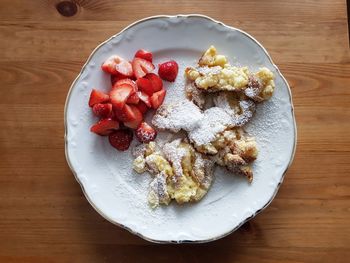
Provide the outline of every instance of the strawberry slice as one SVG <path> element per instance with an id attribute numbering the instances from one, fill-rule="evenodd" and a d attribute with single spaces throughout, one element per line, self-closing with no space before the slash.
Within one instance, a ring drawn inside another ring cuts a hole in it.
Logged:
<path id="1" fill-rule="evenodd" d="M 135 93 L 134 92 L 133 88 L 129 85 L 127 84 L 122 84 L 124 85 L 120 85 L 117 87 L 112 89 L 110 93 L 110 99 L 113 106 L 114 107 L 117 109 L 121 109 L 124 107 L 125 103 L 131 94 Z"/>
<path id="2" fill-rule="evenodd" d="M 127 116 L 129 120 L 125 121 L 124 120 L 124 125 L 130 128 L 135 129 L 136 129 L 143 119 L 143 116 L 140 110 L 136 106 L 132 105 L 127 105 L 126 103 L 125 107 L 129 107 L 129 109 L 127 111 Z"/>
<path id="3" fill-rule="evenodd" d="M 145 92 L 139 91 L 137 93 L 140 100 L 145 103 L 147 107 L 151 108 L 152 107 L 150 99 L 150 95 L 149 97 Z"/>
<path id="4" fill-rule="evenodd" d="M 111 117 L 112 109 L 112 104 L 110 103 L 101 104 L 103 103 L 97 103 L 96 105 L 95 103 L 92 109 L 92 110 L 95 115 L 96 116 L 100 118 L 104 118 Z"/>
<path id="5" fill-rule="evenodd" d="M 153 57 L 152 53 L 143 49 L 138 50 L 135 54 L 135 58 L 136 57 L 147 60 L 148 61 L 152 63 Z"/>
<path id="6" fill-rule="evenodd" d="M 91 127 L 90 130 L 90 131 L 102 136 L 105 136 L 111 133 L 115 130 L 119 129 L 119 122 L 110 118 L 106 118 L 108 119 L 103 119 L 98 122 Z"/>
<path id="7" fill-rule="evenodd" d="M 114 132 L 109 135 L 109 141 L 111 145 L 115 148 L 120 151 L 124 151 L 128 149 L 130 145 L 133 138 L 133 134 L 131 130 L 129 129 L 122 129 Z"/>
<path id="8" fill-rule="evenodd" d="M 120 74 L 129 77 L 133 75 L 133 72 L 131 63 L 128 61 L 119 56 L 115 55 L 114 55 L 110 57 L 101 65 L 102 70 L 108 73 L 117 75 Z"/>
<path id="9" fill-rule="evenodd" d="M 140 111 L 144 116 L 145 114 L 148 110 L 149 108 L 144 102 L 140 100 L 138 104 L 136 106 Z"/>
<path id="10" fill-rule="evenodd" d="M 137 85 L 136 85 L 135 81 L 132 80 L 128 78 L 123 78 L 125 79 L 121 79 L 117 81 L 116 81 L 112 88 L 114 88 L 120 86 L 124 84 L 128 84 L 128 85 L 132 86 L 136 93 L 137 89 Z"/>
<path id="11" fill-rule="evenodd" d="M 157 135 L 157 134 L 156 130 L 147 123 L 146 122 L 142 122 L 137 128 L 135 131 L 135 134 L 138 140 L 143 143 L 147 143 L 151 141 L 154 141 Z"/>
<path id="12" fill-rule="evenodd" d="M 132 93 L 128 99 L 127 99 L 126 103 L 133 104 L 138 104 L 140 99 L 138 95 L 138 93 L 133 93 L 133 95 Z"/>
<path id="13" fill-rule="evenodd" d="M 171 82 L 175 81 L 176 78 L 178 73 L 178 65 L 176 61 L 172 60 L 163 63 L 159 65 L 158 73 L 160 77 L 164 80 Z"/>
<path id="14" fill-rule="evenodd" d="M 145 75 L 144 78 L 149 80 L 150 81 L 152 85 L 152 89 L 153 91 L 152 93 L 156 92 L 162 89 L 163 87 L 163 83 L 160 77 L 157 75 L 153 73 L 149 73 Z"/>
<path id="15" fill-rule="evenodd" d="M 159 91 L 154 93 L 151 97 L 150 99 L 152 107 L 152 108 L 156 109 L 163 103 L 166 93 L 167 92 L 163 89 Z"/>
<path id="16" fill-rule="evenodd" d="M 150 96 L 154 93 L 151 81 L 147 79 L 143 78 L 138 78 L 140 79 L 137 79 L 136 83 L 139 90 L 144 92 L 145 93 Z"/>
<path id="17" fill-rule="evenodd" d="M 137 57 L 133 59 L 132 64 L 132 69 L 136 78 L 141 78 L 153 70 L 154 70 L 155 66 L 150 62 L 144 59 L 138 58 Z"/>
<path id="18" fill-rule="evenodd" d="M 109 101 L 109 96 L 106 94 L 102 92 L 95 89 L 94 88 L 91 92 L 89 100 L 89 106 L 91 107 L 96 104 L 99 103 L 101 103 Z"/>
<path id="19" fill-rule="evenodd" d="M 112 86 L 119 80 L 124 79 L 129 77 L 119 74 L 115 74 L 117 75 L 111 75 L 111 82 Z"/>

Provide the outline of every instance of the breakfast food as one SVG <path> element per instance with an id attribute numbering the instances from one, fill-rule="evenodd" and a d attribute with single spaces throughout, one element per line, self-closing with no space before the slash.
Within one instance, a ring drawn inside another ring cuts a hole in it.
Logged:
<path id="1" fill-rule="evenodd" d="M 257 141 L 244 130 L 245 125 L 252 119 L 257 108 L 257 104 L 269 99 L 273 94 L 275 87 L 273 72 L 264 67 L 252 72 L 247 66 L 232 66 L 226 56 L 218 54 L 215 46 L 210 46 L 200 58 L 196 66 L 187 67 L 184 71 L 187 82 L 183 86 L 184 98 L 163 104 L 166 94 L 163 80 L 169 85 L 176 81 L 180 66 L 173 60 L 167 61 L 158 65 L 158 75 L 154 72 L 153 53 L 142 49 L 138 50 L 131 62 L 117 55 L 113 55 L 102 64 L 101 69 L 111 75 L 111 89 L 108 93 L 93 89 L 90 96 L 88 104 L 99 121 L 91 127 L 91 131 L 101 136 L 107 136 L 111 145 L 119 151 L 124 151 L 128 149 L 134 137 L 141 143 L 133 149 L 133 169 L 140 174 L 146 172 L 150 173 L 152 178 L 149 185 L 148 202 L 152 208 L 162 205 L 168 205 L 173 200 L 180 204 L 199 201 L 206 195 L 214 179 L 215 165 L 225 167 L 231 174 L 242 175 L 251 183 L 254 175 L 252 165 L 258 156 Z M 151 123 L 145 122 L 145 115 L 153 109 Z M 160 137 L 160 131 L 175 135 L 165 139 Z M 173 89 L 182 87 L 174 85 Z"/>
<path id="2" fill-rule="evenodd" d="M 156 67 L 152 64 L 153 58 L 153 54 L 147 50 L 140 49 L 135 54 L 134 58 L 131 62 L 117 55 L 113 55 L 103 62 L 101 69 L 105 72 L 111 75 L 111 81 L 112 87 L 108 95 L 103 92 L 95 89 L 94 88 L 91 92 L 88 104 L 95 116 L 101 119 L 91 127 L 90 131 L 101 136 L 109 136 L 109 141 L 112 146 L 120 151 L 124 151 L 128 149 L 133 138 L 133 130 L 135 130 L 136 137 L 140 142 L 147 143 L 155 139 L 158 133 L 148 124 L 144 120 L 145 115 L 149 109 L 157 109 L 163 102 L 166 95 L 162 80 L 158 75 L 152 72 Z M 165 72 L 165 76 L 175 80 L 177 73 L 173 69 L 174 65 L 178 66 L 175 61 L 171 61 L 169 71 Z M 163 73 L 163 70 L 158 70 Z"/>
<path id="3" fill-rule="evenodd" d="M 160 148 L 154 141 L 140 146 L 134 150 L 135 159 L 133 163 L 133 169 L 139 173 L 146 171 L 151 173 L 153 177 L 149 188 L 148 201 L 152 208 L 162 204 L 169 204 L 173 198 L 179 204 L 192 201 L 199 201 L 207 192 L 213 179 L 213 161 L 196 151 L 186 140 L 177 139 L 165 144 Z"/>

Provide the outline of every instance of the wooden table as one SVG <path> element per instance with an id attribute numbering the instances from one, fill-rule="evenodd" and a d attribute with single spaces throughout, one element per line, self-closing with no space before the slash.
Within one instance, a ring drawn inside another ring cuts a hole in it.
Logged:
<path id="1" fill-rule="evenodd" d="M 1 90 L 0 113 L 0 262 L 164 262 L 170 260 L 177 262 L 282 262 L 349 262 L 350 251 L 350 61 L 345 0 L 245 1 L 170 0 L 162 1 L 106 1 L 80 0 L 62 3 L 52 0 L 27 1 L 23 0 L 2 0 L 0 4 L 0 86 Z M 109 223 L 96 213 L 86 200 L 66 163 L 64 152 L 64 137 L 63 112 L 66 95 L 71 84 L 92 50 L 100 43 L 134 21 L 153 14 L 202 13 L 251 33 L 265 46 L 291 85 L 298 127 L 298 144 L 295 159 L 275 200 L 266 210 L 234 233 L 223 239 L 212 243 L 200 245 L 156 245 L 145 241 Z"/>

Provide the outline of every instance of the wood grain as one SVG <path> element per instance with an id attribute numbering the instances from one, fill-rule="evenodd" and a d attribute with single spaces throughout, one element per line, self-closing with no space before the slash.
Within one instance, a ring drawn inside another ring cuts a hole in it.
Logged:
<path id="1" fill-rule="evenodd" d="M 18 0 L 1 0 L 0 5 L 0 96 L 0 120 L 2 125 L 0 136 L 0 262 L 162 262 L 171 260 L 179 262 L 348 262 L 350 251 L 350 60 L 347 26 L 346 5 L 345 0 L 249 1 L 185 1 L 181 0 L 151 1 L 103 1 L 77 0 L 77 13 L 69 17 L 62 16 L 55 7 L 61 1 L 47 0 L 30 1 Z M 151 244 L 108 222 L 99 216 L 87 202 L 66 163 L 64 153 L 64 137 L 63 112 L 65 99 L 70 85 L 90 53 L 97 45 L 136 20 L 153 14 L 202 13 L 244 30 L 255 36 L 267 49 L 291 85 L 298 128 L 298 144 L 295 159 L 276 198 L 267 209 L 234 233 L 221 240 L 207 244 L 173 246 Z"/>

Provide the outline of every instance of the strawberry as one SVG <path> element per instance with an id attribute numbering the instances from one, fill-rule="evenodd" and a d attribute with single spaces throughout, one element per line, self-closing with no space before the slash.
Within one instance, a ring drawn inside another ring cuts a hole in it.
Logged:
<path id="1" fill-rule="evenodd" d="M 151 96 L 152 95 L 154 91 L 153 90 L 152 84 L 150 80 L 144 78 L 140 78 L 138 79 L 137 79 L 136 83 L 139 90 Z"/>
<path id="2" fill-rule="evenodd" d="M 117 81 L 115 83 L 112 88 L 118 87 L 119 86 L 123 84 L 127 84 L 133 87 L 134 90 L 137 91 L 137 86 L 135 82 L 135 81 L 132 80 L 128 78 L 123 78 L 125 79 L 120 79 Z"/>
<path id="3" fill-rule="evenodd" d="M 153 91 L 152 93 L 156 92 L 162 89 L 163 87 L 163 83 L 160 77 L 157 75 L 153 73 L 149 73 L 145 75 L 144 78 L 149 80 L 151 82 Z"/>
<path id="4" fill-rule="evenodd" d="M 111 82 L 112 86 L 119 80 L 124 79 L 129 77 L 119 74 L 115 74 L 117 75 L 111 75 Z"/>
<path id="5" fill-rule="evenodd" d="M 136 57 L 147 60 L 148 61 L 152 63 L 153 57 L 152 53 L 143 49 L 138 50 L 135 54 L 135 58 Z"/>
<path id="6" fill-rule="evenodd" d="M 119 122 L 110 118 L 106 118 L 108 119 L 103 119 L 98 122 L 91 127 L 90 130 L 90 131 L 102 136 L 105 136 L 109 134 L 115 130 L 119 129 Z"/>
<path id="7" fill-rule="evenodd" d="M 120 151 L 124 151 L 128 149 L 130 145 L 133 138 L 133 134 L 131 130 L 129 129 L 121 129 L 109 134 L 109 141 L 111 145 L 115 148 Z"/>
<path id="8" fill-rule="evenodd" d="M 165 62 L 159 65 L 158 64 L 159 68 L 158 73 L 160 77 L 164 80 L 171 81 L 169 82 L 174 82 L 178 73 L 178 65 L 174 60 L 170 60 L 172 61 Z"/>
<path id="9" fill-rule="evenodd" d="M 151 108 L 152 106 L 150 101 L 150 97 L 145 93 L 141 91 L 138 91 L 137 93 L 140 100 L 141 101 L 145 103 L 147 107 Z"/>
<path id="10" fill-rule="evenodd" d="M 132 69 L 136 78 L 140 78 L 144 76 L 155 68 L 153 64 L 150 62 L 144 59 L 138 58 L 137 57 L 133 59 L 132 64 Z"/>
<path id="11" fill-rule="evenodd" d="M 101 65 L 102 70 L 108 73 L 116 75 L 120 74 L 129 77 L 133 75 L 133 73 L 132 66 L 130 62 L 124 59 L 119 56 L 115 55 L 114 55 L 110 57 Z"/>
<path id="12" fill-rule="evenodd" d="M 93 106 L 92 110 L 95 115 L 96 116 L 100 118 L 104 118 L 111 117 L 112 109 L 112 104 L 110 103 L 101 104 L 103 103 L 98 103 Z"/>
<path id="13" fill-rule="evenodd" d="M 125 103 L 129 97 L 129 96 L 135 92 L 131 86 L 127 84 L 123 84 L 111 90 L 110 95 L 110 99 L 112 104 L 114 108 L 118 109 L 122 109 L 124 107 Z"/>
<path id="14" fill-rule="evenodd" d="M 89 100 L 89 106 L 91 107 L 96 104 L 99 103 L 101 103 L 109 101 L 109 96 L 106 94 L 100 91 L 93 89 L 91 92 Z"/>
<path id="15" fill-rule="evenodd" d="M 127 105 L 126 103 L 125 108 L 129 108 L 124 110 L 125 114 L 128 120 L 124 121 L 124 125 L 130 128 L 134 129 L 142 122 L 143 118 L 143 116 L 140 110 L 134 105 Z"/>
<path id="16" fill-rule="evenodd" d="M 136 106 L 140 111 L 143 115 L 147 112 L 149 107 L 142 101 L 140 100 L 138 104 Z"/>
<path id="17" fill-rule="evenodd" d="M 135 134 L 138 140 L 143 143 L 147 143 L 156 139 L 157 133 L 155 129 L 145 122 L 141 122 L 141 123 L 137 128 L 135 131 Z"/>
<path id="18" fill-rule="evenodd" d="M 126 103 L 133 104 L 138 104 L 140 99 L 138 95 L 138 93 L 134 93 L 127 99 Z"/>
<path id="19" fill-rule="evenodd" d="M 133 121 L 139 118 L 138 113 L 137 111 L 136 114 L 134 108 L 136 108 L 136 106 L 134 105 L 125 104 L 123 108 L 121 109 L 114 109 L 115 116 L 119 121 L 124 122 L 128 122 Z"/>
<path id="20" fill-rule="evenodd" d="M 166 93 L 167 92 L 163 89 L 159 91 L 154 93 L 151 97 L 150 99 L 152 107 L 152 108 L 156 109 L 163 103 Z"/>

